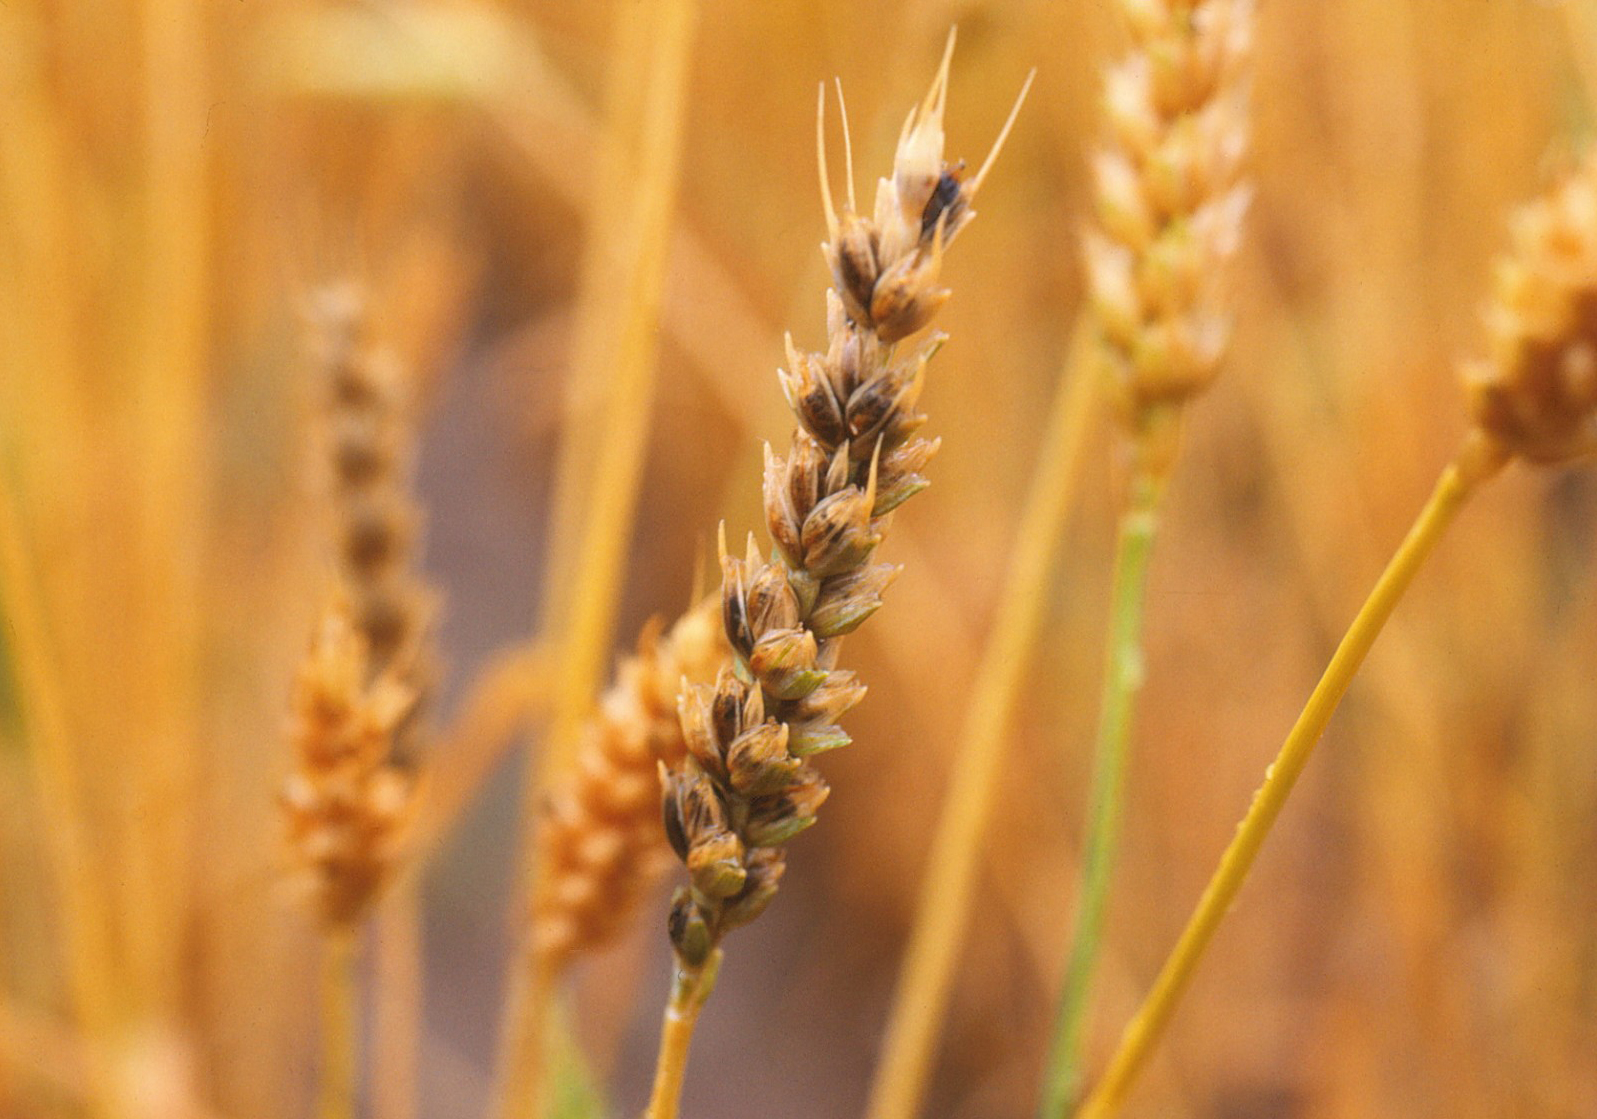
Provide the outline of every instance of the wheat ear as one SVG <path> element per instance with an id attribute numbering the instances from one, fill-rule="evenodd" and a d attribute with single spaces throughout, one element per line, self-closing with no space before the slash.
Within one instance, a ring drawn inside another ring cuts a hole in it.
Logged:
<path id="1" fill-rule="evenodd" d="M 674 696 L 683 679 L 700 684 L 713 678 L 727 651 L 718 622 L 718 602 L 711 598 L 686 613 L 666 633 L 657 619 L 644 628 L 635 655 L 623 659 L 581 741 L 572 773 L 560 781 L 544 803 L 537 891 L 533 908 L 533 946 L 539 975 L 553 976 L 578 954 L 600 947 L 626 927 L 670 856 L 660 819 L 658 764 L 677 765 L 686 752 Z"/>
<path id="2" fill-rule="evenodd" d="M 1239 176 L 1248 141 L 1245 70 L 1253 39 L 1253 0 L 1123 0 L 1121 7 L 1133 42 L 1129 53 L 1106 73 L 1103 106 L 1111 141 L 1094 162 L 1099 226 L 1085 240 L 1092 309 L 1111 376 L 1111 394 L 1130 440 L 1132 471 L 1117 536 L 1103 688 L 1088 805 L 1080 892 L 1041 1105 L 1043 1119 L 1063 1117 L 1080 1089 L 1082 1049 L 1120 830 L 1125 764 L 1143 671 L 1142 622 L 1148 567 L 1167 480 L 1174 465 L 1179 429 L 1188 402 L 1212 383 L 1231 335 L 1225 284 L 1250 194 Z"/>
<path id="3" fill-rule="evenodd" d="M 822 248 L 834 281 L 827 293 L 828 348 L 824 353 L 800 353 L 789 338 L 781 385 L 798 423 L 786 455 L 766 449 L 763 502 L 774 551 L 765 559 L 751 536 L 742 559 L 721 544 L 722 622 L 732 653 L 713 684 L 684 687 L 678 704 L 688 756 L 663 772 L 665 830 L 691 881 L 673 896 L 668 926 L 677 964 L 648 1115 L 656 1119 L 675 1116 L 694 1023 L 714 984 L 724 936 L 757 917 L 772 900 L 785 867 L 784 843 L 812 824 L 830 788 L 809 758 L 851 741 L 838 722 L 865 694 L 854 672 L 837 668 L 841 640 L 874 613 L 898 568 L 870 562 L 893 510 L 928 484 L 922 472 L 938 445 L 917 435 L 926 418 L 915 409 L 928 362 L 944 339 L 937 334 L 901 353 L 897 344 L 926 327 L 950 295 L 938 280 L 944 251 L 975 214 L 970 205 L 992 158 L 971 178 L 943 161 L 945 105 L 953 35 L 928 94 L 905 120 L 890 176 L 879 181 L 872 215 L 857 212 L 853 190 L 852 154 L 844 121 L 849 187 L 839 213 L 828 182 L 824 132 L 825 86 L 818 104 L 817 143 L 828 238 Z"/>
<path id="4" fill-rule="evenodd" d="M 390 880 L 414 812 L 416 784 L 410 767 L 419 745 L 421 707 L 430 683 L 429 633 L 435 598 L 415 572 L 415 544 L 420 516 L 408 486 L 414 451 L 414 424 L 407 383 L 396 360 L 371 339 L 371 313 L 362 289 L 351 282 L 320 289 L 310 301 L 322 435 L 318 459 L 328 487 L 327 511 L 340 596 L 326 612 L 296 686 L 291 741 L 295 767 L 283 794 L 291 851 L 309 883 L 322 930 L 322 1064 L 319 1112 L 328 1118 L 352 1114 L 356 1081 L 358 927 Z M 378 1012 L 384 1113 L 405 1105 L 418 1013 L 414 997 L 384 983 Z M 381 959 L 389 973 L 415 974 L 420 942 L 407 934 L 408 957 L 393 952 L 392 928 L 383 930 L 390 949 Z M 385 919 L 409 934 L 416 928 L 418 898 L 407 887 Z"/>
<path id="5" fill-rule="evenodd" d="M 421 516 L 410 490 L 415 426 L 410 385 L 395 357 L 371 338 L 371 310 L 361 289 L 351 282 L 325 286 L 311 299 L 310 314 L 315 332 L 314 363 L 318 373 L 330 494 L 328 503 L 336 567 L 349 595 L 354 624 L 367 642 L 369 681 L 390 670 L 414 691 L 418 708 L 425 702 L 433 670 L 428 638 L 437 598 L 417 574 L 417 539 Z M 416 745 L 411 723 L 397 743 L 407 761 Z"/>
<path id="6" fill-rule="evenodd" d="M 1350 627 L 1272 765 L 1155 984 L 1128 1025 L 1100 1083 L 1082 1108 L 1083 1119 L 1106 1119 L 1116 1113 L 1173 1012 L 1334 711 L 1402 594 L 1469 497 L 1513 458 L 1556 466 L 1597 453 L 1597 152 L 1540 199 L 1520 210 L 1512 222 L 1512 251 L 1497 265 L 1493 296 L 1487 311 L 1487 356 L 1463 366 L 1463 381 L 1473 423 L 1460 449 Z"/>
<path id="7" fill-rule="evenodd" d="M 416 786 L 408 769 L 392 764 L 393 736 L 413 709 L 414 692 L 389 672 L 368 683 L 371 658 L 365 641 L 342 597 L 327 609 L 295 681 L 289 737 L 293 767 L 281 794 L 290 855 L 312 903 L 322 932 L 324 959 L 320 1115 L 327 1119 L 343 1119 L 354 1114 L 355 1057 L 354 958 L 356 930 L 392 872 L 412 810 Z"/>

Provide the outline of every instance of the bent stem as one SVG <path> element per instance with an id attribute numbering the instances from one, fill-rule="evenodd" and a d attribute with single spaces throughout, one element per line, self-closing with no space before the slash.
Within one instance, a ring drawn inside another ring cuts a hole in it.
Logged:
<path id="1" fill-rule="evenodd" d="M 1076 492 L 1082 454 L 1099 380 L 1083 356 L 1084 347 L 1093 340 L 1092 332 L 1078 329 L 1054 402 L 992 632 L 988 640 L 966 715 L 960 748 L 929 856 L 915 922 L 903 963 L 867 1113 L 870 1119 L 911 1119 L 919 1110 L 933 1049 L 940 1030 L 967 929 L 981 843 L 991 812 L 1012 716 L 1046 612 L 1048 585 Z"/>
<path id="2" fill-rule="evenodd" d="M 316 1111 L 317 1119 L 354 1119 L 357 1076 L 356 1033 L 357 1000 L 356 957 L 357 936 L 354 928 L 331 928 L 323 935 L 321 981 L 321 1062 Z"/>
<path id="3" fill-rule="evenodd" d="M 1079 1113 L 1079 1119 L 1106 1119 L 1118 1110 L 1153 1046 L 1158 1042 L 1195 969 L 1239 891 L 1263 843 L 1328 722 L 1399 600 L 1468 497 L 1503 464 L 1501 456 L 1490 451 L 1477 455 L 1478 447 L 1467 447 L 1443 473 L 1429 499 L 1351 625 L 1273 763 L 1187 925 L 1143 1003 L 1127 1027 L 1103 1077 Z"/>
<path id="4" fill-rule="evenodd" d="M 1102 701 L 1083 851 L 1083 868 L 1076 923 L 1045 1081 L 1041 1114 L 1046 1119 L 1064 1116 L 1080 1087 L 1082 1042 L 1090 1003 L 1091 986 L 1100 952 L 1108 896 L 1118 847 L 1126 756 L 1133 722 L 1135 697 L 1145 677 L 1141 636 L 1148 568 L 1165 481 L 1164 471 L 1139 462 L 1118 530 Z"/>
<path id="5" fill-rule="evenodd" d="M 664 1013 L 661 1040 L 652 1092 L 645 1119 L 676 1119 L 678 1110 L 691 1042 L 700 1011 L 712 992 L 722 959 L 722 950 L 716 948 L 703 965 L 695 969 L 684 968 L 678 961 L 671 994 Z"/>

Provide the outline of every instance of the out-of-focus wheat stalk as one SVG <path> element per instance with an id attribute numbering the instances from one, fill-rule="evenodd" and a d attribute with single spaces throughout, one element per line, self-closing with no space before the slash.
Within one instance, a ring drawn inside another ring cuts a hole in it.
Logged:
<path id="1" fill-rule="evenodd" d="M 198 788 L 198 671 L 202 614 L 198 585 L 206 519 L 198 514 L 208 499 L 203 407 L 209 383 L 210 154 L 190 138 L 212 102 L 211 47 L 206 6 L 193 0 L 153 0 L 138 10 L 144 57 L 143 234 L 147 246 L 138 287 L 143 306 L 133 356 L 140 435 L 135 550 L 131 557 L 141 575 L 134 603 L 143 647 L 129 659 L 138 677 L 132 695 L 148 709 L 133 718 L 146 737 L 132 740 L 144 759 L 129 771 L 144 809 L 137 815 L 147 835 L 129 851 L 131 925 L 140 942 L 134 955 L 149 1005 L 165 1018 L 178 1014 L 182 925 Z"/>
<path id="2" fill-rule="evenodd" d="M 360 928 L 397 865 L 416 799 L 413 758 L 423 728 L 417 712 L 431 684 L 430 628 L 434 601 L 414 569 L 420 514 L 409 492 L 415 424 L 412 388 L 394 357 L 374 340 L 368 296 L 353 282 L 323 287 L 311 300 L 318 417 L 315 461 L 340 597 L 327 611 L 296 683 L 291 741 L 294 768 L 283 795 L 291 851 L 312 892 L 322 938 L 322 1062 L 318 1109 L 328 1119 L 353 1115 L 357 1082 L 358 984 L 356 974 Z M 381 963 L 387 964 L 378 1033 L 386 1071 L 380 1099 L 384 1116 L 408 1110 L 419 984 L 404 982 L 418 967 L 419 942 L 411 936 L 394 937 L 393 923 L 414 928 L 417 897 L 407 890 L 390 910 Z M 395 968 L 396 949 L 409 945 L 412 958 Z"/>
<path id="3" fill-rule="evenodd" d="M 1127 1029 L 1103 1077 L 1082 1109 L 1083 1119 L 1104 1119 L 1115 1114 L 1172 1014 L 1334 711 L 1398 601 L 1468 498 L 1513 458 L 1548 464 L 1565 463 L 1597 453 L 1597 179 L 1597 154 L 1592 154 L 1545 196 L 1514 215 L 1512 252 L 1499 262 L 1487 316 L 1487 357 L 1464 366 L 1463 376 L 1473 427 L 1350 628 L 1276 758 L 1171 955 Z"/>
<path id="4" fill-rule="evenodd" d="M 418 880 L 404 876 L 398 878 L 377 909 L 373 936 L 372 989 L 374 1006 L 372 1011 L 371 1112 L 374 1119 L 415 1119 L 423 1032 L 423 993 L 425 986 L 425 946 L 423 938 L 423 898 Z"/>
<path id="5" fill-rule="evenodd" d="M 37 583 L 19 523 L 15 494 L 9 480 L 0 486 L 0 597 L 8 627 L 7 642 L 20 691 L 24 731 L 30 743 L 37 794 L 53 861 L 74 1015 L 78 1028 L 90 1037 L 110 1037 L 115 1004 L 110 946 L 105 937 L 108 919 L 84 827 L 85 815 L 82 783 L 63 696 L 51 659 Z M 91 1080 L 91 1104 L 102 1107 L 108 1086 Z"/>
<path id="6" fill-rule="evenodd" d="M 1100 393 L 1084 351 L 1096 340 L 1078 327 L 1055 397 L 994 621 L 972 689 L 949 788 L 928 853 L 918 908 L 889 1017 L 882 1055 L 873 1078 L 868 1114 L 875 1119 L 915 1116 L 924 1095 L 927 1071 L 946 1008 L 967 926 L 982 838 L 992 810 L 1013 714 L 1045 614 L 1047 590 L 1078 484 L 1085 437 Z"/>
<path id="7" fill-rule="evenodd" d="M 73 1029 L 118 1059 L 117 1047 L 177 1028 L 189 938 L 196 775 L 197 654 L 200 646 L 199 546 L 207 520 L 208 464 L 199 411 L 206 385 L 207 317 L 203 261 L 209 240 L 204 215 L 186 211 L 207 193 L 209 153 L 173 146 L 170 133 L 192 125 L 195 100 L 206 102 L 208 44 L 196 9 L 177 3 L 128 21 L 136 43 L 128 52 L 153 72 L 182 51 L 164 89 L 135 82 L 130 68 L 108 68 L 108 80 L 128 98 L 150 97 L 163 116 L 91 159 L 66 110 L 73 75 L 62 72 L 59 28 L 36 4 L 13 7 L 0 18 L 9 59 L 0 122 L 0 202 L 8 215 L 0 293 L 0 445 L 4 458 L 0 591 L 26 752 L 38 789 L 42 841 L 61 893 L 43 909 L 62 943 Z M 93 1070 L 87 1083 L 91 1111 L 110 1113 L 112 1088 Z M 101 286 L 114 271 L 122 299 L 106 300 Z"/>
<path id="8" fill-rule="evenodd" d="M 657 351 L 657 329 L 683 132 L 682 116 L 695 11 L 694 0 L 654 0 L 646 10 L 618 17 L 608 138 L 589 226 L 590 243 L 570 385 L 569 423 L 557 485 L 543 627 L 558 655 L 559 680 L 542 754 L 528 772 L 520 877 L 524 900 L 534 897 L 539 860 L 536 805 L 543 790 L 569 766 L 597 695 L 609 653 L 626 548 L 629 542 L 646 448 Z M 517 950 L 505 1004 L 498 1113 L 502 1117 L 536 1114 L 543 1086 L 540 1067 L 552 977 L 542 973 L 530 926 Z M 601 385 L 605 388 L 591 411 L 587 405 Z"/>
<path id="9" fill-rule="evenodd" d="M 416 378 L 375 336 L 369 294 L 353 281 L 330 284 L 313 294 L 310 312 L 315 327 L 317 391 L 322 400 L 321 455 L 334 557 L 368 652 L 367 681 L 390 675 L 410 689 L 412 703 L 392 742 L 392 761 L 415 767 L 428 746 L 430 694 L 436 669 L 431 632 L 437 602 L 419 573 L 418 544 L 422 515 L 410 491 L 418 423 Z M 420 900 L 414 876 L 406 876 L 378 912 L 373 1059 L 374 1113 L 381 1119 L 407 1119 L 413 1111 L 421 1010 Z M 328 952 L 350 966 L 354 958 L 353 937 L 348 944 L 328 944 Z"/>
<path id="10" fill-rule="evenodd" d="M 541 765 L 549 775 L 570 766 L 581 730 L 590 715 L 609 654 L 623 560 L 636 505 L 654 391 L 659 318 L 679 174 L 685 92 L 695 11 L 693 0 L 653 0 L 647 10 L 618 20 L 608 117 L 595 178 L 567 395 L 543 608 L 543 629 L 559 642 L 561 682 Z"/>

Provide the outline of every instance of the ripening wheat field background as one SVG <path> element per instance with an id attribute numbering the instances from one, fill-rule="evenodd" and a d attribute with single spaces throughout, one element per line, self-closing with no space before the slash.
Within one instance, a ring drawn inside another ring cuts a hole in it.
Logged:
<path id="1" fill-rule="evenodd" d="M 527 902 L 528 769 L 569 745 L 650 616 L 673 620 L 716 583 L 716 533 L 761 530 L 761 443 L 785 447 L 784 344 L 824 347 L 825 223 L 815 168 L 816 85 L 842 78 L 860 189 L 875 180 L 957 24 L 946 123 L 950 155 L 979 165 L 1031 68 L 1037 79 L 942 277 L 953 293 L 920 403 L 942 450 L 882 551 L 905 570 L 844 655 L 871 690 L 823 768 L 833 792 L 766 914 L 732 941 L 693 1048 L 682 1113 L 700 1119 L 862 1115 L 943 796 L 971 777 L 954 760 L 1057 386 L 1092 363 L 1073 361 L 1104 69 L 1126 46 L 1117 4 L 453 0 L 11 0 L 0 7 L 0 1116 L 285 1119 L 317 1111 L 320 933 L 283 826 L 294 680 L 335 582 L 316 327 L 319 292 L 354 293 L 414 403 L 398 445 L 401 538 L 414 529 L 416 614 L 432 620 L 408 765 L 420 774 L 410 845 L 360 933 L 360 1115 L 381 1119 L 477 1117 L 493 1109 Z M 1100 1067 L 1173 943 L 1281 738 L 1468 422 L 1456 366 L 1483 347 L 1481 317 L 1509 211 L 1580 157 L 1597 112 L 1597 5 L 1588 0 L 1264 0 L 1257 13 L 1247 174 L 1255 192 L 1227 286 L 1235 333 L 1214 386 L 1192 404 L 1148 579 L 1144 683 L 1086 1054 Z M 1513 465 L 1463 512 L 1366 662 L 1125 1112 L 1167 1117 L 1597 1117 L 1597 475 Z M 1113 418 L 1095 406 L 1020 683 L 922 1115 L 988 1119 L 1034 1114 L 1075 908 L 1117 515 L 1129 467 Z M 664 884 L 558 986 L 576 1042 L 618 1116 L 643 1109 L 671 973 Z M 831 169 L 841 193 L 841 131 L 831 117 Z"/>

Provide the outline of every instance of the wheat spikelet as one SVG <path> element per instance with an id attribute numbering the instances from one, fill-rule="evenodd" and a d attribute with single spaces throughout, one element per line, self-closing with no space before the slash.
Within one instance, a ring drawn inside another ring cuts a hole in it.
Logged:
<path id="1" fill-rule="evenodd" d="M 1597 153 L 1593 153 L 1543 197 L 1523 206 L 1512 221 L 1512 252 L 1497 263 L 1492 300 L 1487 310 L 1488 356 L 1464 367 L 1466 397 L 1476 428 L 1502 451 L 1538 462 L 1559 463 L 1597 451 Z"/>
<path id="2" fill-rule="evenodd" d="M 1092 304 L 1113 373 L 1114 395 L 1124 419 L 1138 429 L 1160 405 L 1178 405 L 1206 387 L 1214 377 L 1231 332 L 1223 284 L 1227 263 L 1234 254 L 1251 192 L 1238 181 L 1248 141 L 1244 70 L 1252 45 L 1254 0 L 1121 0 L 1133 48 L 1106 73 L 1104 99 L 1110 141 L 1094 162 L 1099 228 L 1086 236 L 1085 249 Z"/>
<path id="3" fill-rule="evenodd" d="M 327 609 L 316 630 L 309 653 L 297 673 L 292 695 L 289 737 L 293 767 L 281 793 L 290 856 L 326 928 L 350 928 L 364 916 L 396 860 L 414 800 L 415 784 L 408 772 L 391 761 L 393 736 L 414 705 L 414 692 L 389 672 L 371 679 L 369 649 L 342 598 Z"/>
<path id="4" fill-rule="evenodd" d="M 315 365 L 320 374 L 327 460 L 331 484 L 330 505 L 336 565 L 350 596 L 354 622 L 367 643 L 369 680 L 389 670 L 411 687 L 420 707 L 430 687 L 433 670 L 426 641 L 436 599 L 415 573 L 420 512 L 410 493 L 409 479 L 414 452 L 414 421 L 408 381 L 395 357 L 372 340 L 369 306 L 358 286 L 344 283 L 327 286 L 313 297 L 311 314 L 316 330 Z M 397 741 L 402 754 L 411 752 L 413 723 Z"/>
<path id="5" fill-rule="evenodd" d="M 713 684 L 686 686 L 678 700 L 688 757 L 662 770 L 666 832 L 692 883 L 674 895 L 668 928 L 680 965 L 693 973 L 705 967 L 726 932 L 756 918 L 773 897 L 785 866 L 783 844 L 812 823 L 830 788 L 809 758 L 850 742 L 838 721 L 866 692 L 854 673 L 837 667 L 841 639 L 874 613 L 898 568 L 869 562 L 895 508 L 927 485 L 923 472 L 938 443 L 916 435 L 926 418 L 915 407 L 929 360 L 944 339 L 938 334 L 902 352 L 896 344 L 925 327 L 950 294 L 938 282 L 943 252 L 974 215 L 970 204 L 992 160 L 970 179 L 943 160 L 943 119 L 949 57 L 946 53 L 930 91 L 904 122 L 891 175 L 879 181 L 872 215 L 855 210 L 851 152 L 845 208 L 838 213 L 826 180 L 823 89 L 817 135 L 828 238 L 823 248 L 834 282 L 827 294 L 828 347 L 824 353 L 800 353 L 789 338 L 782 387 L 798 423 L 786 455 L 767 449 L 763 500 L 774 551 L 765 559 L 751 537 L 743 559 L 729 554 L 722 539 L 722 623 L 732 651 Z"/>
<path id="6" fill-rule="evenodd" d="M 660 819 L 657 765 L 677 765 L 686 752 L 674 702 L 682 679 L 699 682 L 711 679 L 727 650 L 717 623 L 717 602 L 711 598 L 681 617 L 668 633 L 656 619 L 641 634 L 636 653 L 619 664 L 616 680 L 601 699 L 599 711 L 586 727 L 573 771 L 549 796 L 544 812 L 533 920 L 533 942 L 542 973 L 552 973 L 578 953 L 599 947 L 623 929 L 669 859 Z"/>

